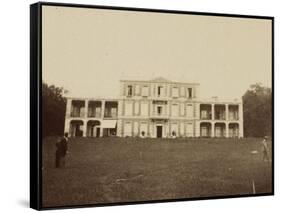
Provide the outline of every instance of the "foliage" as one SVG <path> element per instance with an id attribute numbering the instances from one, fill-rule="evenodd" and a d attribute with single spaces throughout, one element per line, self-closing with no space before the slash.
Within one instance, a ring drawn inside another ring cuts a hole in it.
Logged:
<path id="1" fill-rule="evenodd" d="M 244 129 L 244 137 L 258 137 L 267 135 L 272 136 L 272 92 L 270 88 L 263 87 L 259 82 L 255 84 L 250 86 L 250 89 L 246 91 L 243 97 Z"/>
<path id="2" fill-rule="evenodd" d="M 63 93 L 65 92 L 63 88 L 54 86 L 55 85 L 49 85 L 43 82 L 42 87 L 42 131 L 43 137 L 54 135 L 63 135 L 64 129 L 65 112 L 66 106 L 66 98 L 63 97 Z"/>

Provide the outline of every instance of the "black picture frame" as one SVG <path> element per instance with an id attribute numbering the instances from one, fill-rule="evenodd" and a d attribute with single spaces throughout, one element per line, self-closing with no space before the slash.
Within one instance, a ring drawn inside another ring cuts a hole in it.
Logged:
<path id="1" fill-rule="evenodd" d="M 37 210 L 58 209 L 70 208 L 121 205 L 141 204 L 150 203 L 173 202 L 179 201 L 202 200 L 244 197 L 263 196 L 274 195 L 274 17 L 266 16 L 216 13 L 204 12 L 182 11 L 172 10 L 140 8 L 120 7 L 95 5 L 73 4 L 49 2 L 40 2 L 30 5 L 30 207 Z M 189 198 L 165 200 L 152 200 L 136 202 L 107 203 L 99 204 L 76 205 L 70 206 L 42 207 L 42 200 L 42 138 L 42 96 L 41 98 L 42 90 L 42 6 L 72 7 L 83 8 L 87 8 L 113 10 L 119 10 L 139 12 L 165 13 L 195 15 L 229 17 L 233 18 L 260 19 L 271 20 L 272 38 L 271 50 L 272 58 L 271 64 L 272 68 L 272 146 L 272 193 L 241 195 L 218 196 L 212 197 Z"/>

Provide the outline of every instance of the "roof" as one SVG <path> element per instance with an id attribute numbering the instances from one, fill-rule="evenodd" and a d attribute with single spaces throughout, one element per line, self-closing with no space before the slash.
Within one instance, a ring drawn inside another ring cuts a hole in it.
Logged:
<path id="1" fill-rule="evenodd" d="M 168 80 L 162 77 L 158 77 L 149 81 L 154 82 L 166 82 L 164 83 L 173 82 L 170 80 Z"/>
<path id="2" fill-rule="evenodd" d="M 150 83 L 166 83 L 177 84 L 192 85 L 199 85 L 199 83 L 195 83 L 183 82 L 179 82 L 166 79 L 162 77 L 158 77 L 150 80 L 119 80 L 122 82 L 135 82 Z"/>

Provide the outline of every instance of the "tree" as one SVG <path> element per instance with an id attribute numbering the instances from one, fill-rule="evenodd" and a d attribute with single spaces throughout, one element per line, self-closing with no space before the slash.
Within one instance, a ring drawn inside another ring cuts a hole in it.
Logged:
<path id="1" fill-rule="evenodd" d="M 61 87 L 57 87 L 53 85 L 49 86 L 48 84 L 44 83 L 42 85 L 42 131 L 43 137 L 55 135 L 63 135 L 64 131 L 65 110 L 66 108 L 66 99 L 63 95 L 64 89 Z"/>
<path id="2" fill-rule="evenodd" d="M 271 88 L 263 87 L 261 83 L 257 83 L 250 86 L 250 89 L 246 91 L 242 98 L 243 98 L 243 102 L 244 124 L 244 135 L 247 137 L 261 137 L 267 135 L 272 136 L 272 93 Z"/>

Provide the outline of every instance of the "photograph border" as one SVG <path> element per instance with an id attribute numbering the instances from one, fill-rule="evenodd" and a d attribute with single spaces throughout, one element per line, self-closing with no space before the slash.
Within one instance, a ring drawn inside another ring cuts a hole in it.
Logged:
<path id="1" fill-rule="evenodd" d="M 252 197 L 274 195 L 274 17 L 270 16 L 246 15 L 205 12 L 183 11 L 177 10 L 157 9 L 111 6 L 65 3 L 47 2 L 40 2 L 30 5 L 30 207 L 39 210 L 58 209 L 105 206 L 128 205 L 137 204 L 158 203 L 182 201 L 203 200 L 207 200 L 231 198 Z M 210 197 L 186 198 L 176 199 L 154 200 L 131 202 L 105 203 L 99 204 L 72 205 L 49 207 L 42 207 L 42 149 L 42 92 L 42 6 L 72 7 L 79 8 L 97 9 L 116 10 L 140 12 L 167 13 L 174 14 L 197 15 L 223 17 L 259 19 L 271 20 L 271 59 L 272 91 L 272 192 L 270 193 L 239 195 L 216 196 Z"/>

